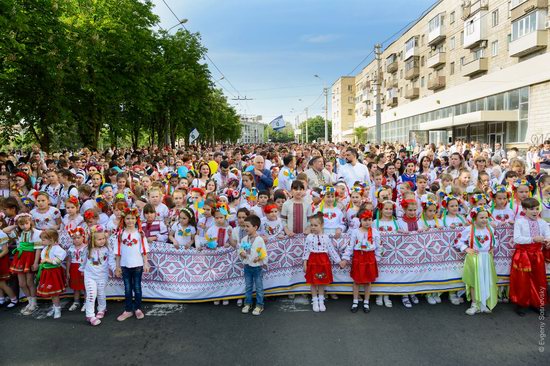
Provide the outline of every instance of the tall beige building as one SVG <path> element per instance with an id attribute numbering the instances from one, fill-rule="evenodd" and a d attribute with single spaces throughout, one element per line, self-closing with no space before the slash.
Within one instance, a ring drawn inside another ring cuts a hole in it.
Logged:
<path id="1" fill-rule="evenodd" d="M 427 136 L 432 143 L 449 142 L 458 139 L 482 141 L 492 144 L 499 142 L 508 146 L 524 147 L 550 137 L 550 56 L 549 49 L 550 25 L 548 0 L 440 0 L 397 39 L 383 50 L 381 57 L 380 85 L 382 118 L 382 140 L 407 142 L 411 130 Z M 333 128 L 334 141 L 353 140 L 353 129 L 360 126 L 368 128 L 367 139 L 375 140 L 377 76 L 377 63 L 375 59 L 355 76 L 355 102 L 353 127 L 348 129 L 349 121 L 345 124 L 334 116 L 335 126 L 339 123 L 340 130 Z M 333 86 L 333 112 L 335 107 L 334 100 L 348 98 L 347 91 L 338 86 L 350 78 L 339 78 Z"/>
<path id="2" fill-rule="evenodd" d="M 343 137 L 341 136 L 342 131 L 346 131 L 354 128 L 355 115 L 355 91 L 356 87 L 355 82 L 355 77 L 351 76 L 345 76 L 338 79 L 332 86 L 332 104 L 331 108 L 332 114 L 332 141 L 341 141 Z"/>

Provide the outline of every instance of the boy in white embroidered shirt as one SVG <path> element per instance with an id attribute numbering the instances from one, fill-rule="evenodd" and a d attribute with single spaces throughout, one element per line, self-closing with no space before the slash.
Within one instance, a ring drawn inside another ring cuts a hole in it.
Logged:
<path id="1" fill-rule="evenodd" d="M 257 234 L 261 221 L 256 215 L 250 215 L 245 220 L 245 228 L 247 235 L 240 242 L 238 251 L 240 257 L 244 264 L 245 288 L 245 304 L 242 309 L 242 313 L 248 313 L 252 306 L 252 290 L 256 287 L 256 306 L 251 314 L 255 315 L 259 315 L 263 312 L 264 306 L 263 273 L 262 265 L 267 264 L 267 251 L 264 240 Z"/>

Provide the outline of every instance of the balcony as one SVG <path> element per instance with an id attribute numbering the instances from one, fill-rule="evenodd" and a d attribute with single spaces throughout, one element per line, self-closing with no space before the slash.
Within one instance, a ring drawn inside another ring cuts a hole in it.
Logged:
<path id="1" fill-rule="evenodd" d="M 410 100 L 415 99 L 419 97 L 419 88 L 417 87 L 413 87 L 411 88 L 407 88 L 405 91 L 405 98 Z"/>
<path id="2" fill-rule="evenodd" d="M 475 48 L 481 45 L 482 43 L 487 41 L 487 20 L 486 11 L 481 11 L 464 21 L 464 36 L 463 47 L 467 49 Z"/>
<path id="3" fill-rule="evenodd" d="M 398 105 L 398 97 L 389 97 L 385 100 L 387 100 L 387 105 L 390 107 L 394 107 Z"/>
<path id="4" fill-rule="evenodd" d="M 446 53 L 444 52 L 438 52 L 427 59 L 427 67 L 432 68 L 436 68 L 446 63 Z"/>
<path id="5" fill-rule="evenodd" d="M 398 79 L 397 77 L 393 77 L 389 79 L 388 79 L 386 84 L 387 88 L 394 88 L 398 87 Z"/>
<path id="6" fill-rule="evenodd" d="M 488 70 L 488 59 L 483 57 L 476 60 L 474 60 L 462 66 L 462 73 L 464 77 L 471 77 L 481 73 L 487 72 Z"/>
<path id="7" fill-rule="evenodd" d="M 438 14 L 434 17 L 428 22 L 428 46 L 432 46 L 437 44 L 442 41 L 446 38 L 446 30 L 444 24 L 444 12 Z"/>
<path id="8" fill-rule="evenodd" d="M 405 79 L 407 80 L 411 80 L 416 78 L 419 76 L 419 72 L 420 68 L 418 66 L 414 66 L 407 70 L 406 69 L 405 75 Z"/>
<path id="9" fill-rule="evenodd" d="M 535 31 L 515 40 L 510 43 L 509 50 L 510 56 L 515 57 L 521 57 L 547 47 L 548 43 L 548 32 L 545 30 L 538 30 L 540 31 Z"/>
<path id="10" fill-rule="evenodd" d="M 412 57 L 416 57 L 419 56 L 419 50 L 417 37 L 412 37 L 406 42 L 403 56 L 403 60 L 407 60 Z"/>
<path id="11" fill-rule="evenodd" d="M 386 63 L 386 72 L 389 73 L 395 73 L 398 69 L 398 64 L 396 59 L 395 61 L 388 63 Z"/>
<path id="12" fill-rule="evenodd" d="M 548 0 L 528 0 L 516 6 L 511 8 L 511 21 L 515 21 L 534 9 L 543 9 L 548 8 Z M 510 5 L 513 6 L 513 4 Z"/>
<path id="13" fill-rule="evenodd" d="M 428 80 L 428 84 L 427 89 L 432 90 L 438 90 L 444 88 L 446 84 L 446 80 L 445 76 L 438 76 Z"/>

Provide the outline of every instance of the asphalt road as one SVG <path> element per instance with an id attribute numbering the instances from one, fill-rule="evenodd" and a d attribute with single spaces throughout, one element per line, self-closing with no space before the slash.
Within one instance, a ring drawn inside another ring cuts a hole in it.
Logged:
<path id="1" fill-rule="evenodd" d="M 447 303 L 431 306 L 423 301 L 412 309 L 404 309 L 396 297 L 392 310 L 374 305 L 370 314 L 360 312 L 353 314 L 349 311 L 350 297 L 327 301 L 327 313 L 313 313 L 300 296 L 296 301 L 285 298 L 268 299 L 265 312 L 259 317 L 242 314 L 233 300 L 229 306 L 215 306 L 211 303 L 197 304 L 163 304 L 145 303 L 146 319 L 139 321 L 133 317 L 120 324 L 114 319 L 122 310 L 122 303 L 109 302 L 107 316 L 99 327 L 91 327 L 85 323 L 83 313 L 70 313 L 65 310 L 61 319 L 45 318 L 46 303 L 32 317 L 24 317 L 17 311 L 0 310 L 0 365 L 143 365 L 328 365 L 487 365 L 550 365 L 550 339 L 543 351 L 538 350 L 542 323 L 545 328 L 543 333 L 548 334 L 549 320 L 539 321 L 539 315 L 531 311 L 523 319 L 515 314 L 511 304 L 499 304 L 492 314 L 478 315 L 471 317 L 464 314 L 467 305 L 455 306 Z"/>

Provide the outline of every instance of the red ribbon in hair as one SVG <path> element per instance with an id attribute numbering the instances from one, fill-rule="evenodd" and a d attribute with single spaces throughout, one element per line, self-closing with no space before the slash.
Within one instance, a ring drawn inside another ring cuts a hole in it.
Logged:
<path id="1" fill-rule="evenodd" d="M 84 218 L 85 220 L 89 220 L 93 218 L 94 218 L 95 214 L 94 216 L 95 213 L 93 209 L 88 209 L 90 210 L 86 210 L 84 214 Z"/>
<path id="2" fill-rule="evenodd" d="M 205 194 L 205 193 L 204 189 L 196 187 L 195 187 L 191 189 L 191 192 L 195 192 L 199 193 L 202 196 L 206 195 Z"/>
<path id="3" fill-rule="evenodd" d="M 14 174 L 15 177 L 19 177 L 25 180 L 26 181 L 30 180 L 29 179 L 29 177 L 26 173 L 22 172 L 18 172 Z"/>
<path id="4" fill-rule="evenodd" d="M 76 206 L 79 206 L 79 202 L 78 198 L 77 198 L 74 196 L 70 196 L 69 200 L 68 198 L 68 202 L 69 202 Z"/>
<path id="5" fill-rule="evenodd" d="M 373 218 L 373 214 L 372 211 L 365 211 L 358 217 L 362 220 L 363 219 L 371 219 Z"/>
<path id="6" fill-rule="evenodd" d="M 401 206 L 402 207 L 406 209 L 409 205 L 413 204 L 417 204 L 417 201 L 413 199 L 404 199 L 406 200 L 401 200 L 400 204 Z"/>
<path id="7" fill-rule="evenodd" d="M 270 205 L 266 205 L 263 210 L 264 210 L 264 213 L 268 214 L 272 212 L 275 208 L 276 209 L 278 210 L 278 206 L 275 204 L 268 204 Z"/>

